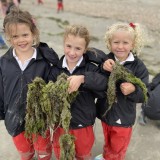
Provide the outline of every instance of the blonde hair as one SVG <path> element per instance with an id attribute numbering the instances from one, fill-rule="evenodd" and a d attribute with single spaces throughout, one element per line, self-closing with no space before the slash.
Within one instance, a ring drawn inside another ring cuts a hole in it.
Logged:
<path id="1" fill-rule="evenodd" d="M 77 36 L 81 38 L 84 38 L 86 43 L 86 46 L 85 47 L 87 48 L 89 44 L 90 40 L 90 36 L 89 32 L 87 28 L 81 25 L 69 25 L 71 26 L 67 26 L 65 30 L 64 37 L 64 42 L 68 36 L 69 35 Z"/>
<path id="2" fill-rule="evenodd" d="M 134 23 L 127 24 L 129 23 L 115 23 L 117 24 L 113 24 L 111 27 L 110 26 L 107 30 L 105 34 L 105 42 L 107 47 L 111 52 L 111 41 L 114 33 L 115 35 L 115 32 L 120 31 L 125 31 L 131 34 L 132 37 L 133 35 L 133 47 L 132 51 L 134 55 L 139 55 L 141 51 L 144 46 L 145 42 L 145 37 L 144 30 L 142 30 L 142 29 L 138 23 L 132 24 Z"/>
<path id="3" fill-rule="evenodd" d="M 18 7 L 12 7 L 10 11 L 6 16 L 4 20 L 3 25 L 4 31 L 7 39 L 10 43 L 12 32 L 11 34 L 12 30 L 11 29 L 13 25 L 22 24 L 26 24 L 30 29 L 35 38 L 34 41 L 34 45 L 38 46 L 40 41 L 39 31 L 35 23 L 35 21 L 31 14 L 29 12 L 20 10 Z"/>

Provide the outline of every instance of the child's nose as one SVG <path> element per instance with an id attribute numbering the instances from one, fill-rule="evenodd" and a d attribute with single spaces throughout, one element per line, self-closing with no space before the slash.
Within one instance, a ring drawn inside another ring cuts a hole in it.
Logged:
<path id="1" fill-rule="evenodd" d="M 118 45 L 118 48 L 122 48 L 123 46 L 122 42 L 121 44 L 120 42 Z"/>
<path id="2" fill-rule="evenodd" d="M 74 55 L 75 53 L 75 49 L 71 49 L 70 51 L 70 55 Z"/>

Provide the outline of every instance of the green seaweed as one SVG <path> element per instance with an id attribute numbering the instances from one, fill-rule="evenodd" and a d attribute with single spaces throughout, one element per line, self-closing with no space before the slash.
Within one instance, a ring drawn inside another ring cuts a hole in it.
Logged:
<path id="1" fill-rule="evenodd" d="M 136 77 L 131 73 L 122 65 L 121 65 L 117 62 L 115 62 L 115 64 L 113 68 L 113 70 L 110 75 L 109 77 L 108 84 L 107 94 L 108 104 L 108 108 L 104 115 L 106 115 L 106 113 L 110 110 L 114 103 L 116 99 L 116 85 L 117 81 L 122 80 L 126 80 L 124 81 L 129 82 L 135 85 L 137 85 L 142 89 L 144 96 L 144 98 L 145 102 L 146 102 L 148 98 L 147 95 L 147 90 L 146 85 L 141 81 L 142 80 Z"/>
<path id="2" fill-rule="evenodd" d="M 66 160 L 70 160 L 74 158 L 75 150 L 74 142 L 74 138 L 69 133 L 69 129 L 71 117 L 70 108 L 71 103 L 74 101 L 78 93 L 78 91 L 74 92 L 70 94 L 68 92 L 69 83 L 67 80 L 68 76 L 63 73 L 57 77 L 57 81 L 55 83 L 51 81 L 47 84 L 41 78 L 37 77 L 33 80 L 33 82 L 28 85 L 27 101 L 26 116 L 25 118 L 26 122 L 25 127 L 26 137 L 31 138 L 32 138 L 32 134 L 45 136 L 46 130 L 50 127 L 55 126 L 60 125 L 62 126 L 66 134 L 61 136 L 60 138 L 61 144 L 66 144 L 67 141 L 67 145 L 61 145 L 61 153 L 62 153 L 61 157 L 65 157 Z"/>

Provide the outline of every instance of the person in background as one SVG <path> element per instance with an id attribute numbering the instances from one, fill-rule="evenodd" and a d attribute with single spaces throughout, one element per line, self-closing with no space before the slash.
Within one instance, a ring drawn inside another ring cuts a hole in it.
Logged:
<path id="1" fill-rule="evenodd" d="M 7 0 L 0 0 L 0 5 L 1 15 L 3 19 L 6 15 L 7 7 L 8 7 Z"/>
<path id="2" fill-rule="evenodd" d="M 44 3 L 43 0 L 37 0 L 38 5 L 39 4 L 43 4 Z"/>
<path id="3" fill-rule="evenodd" d="M 13 0 L 1 0 L 0 3 L 0 8 L 2 17 L 4 18 L 6 15 L 7 14 L 9 13 L 11 6 L 15 5 L 18 6 L 18 1 L 16 0 L 11 1 Z M 5 41 L 5 39 L 4 41 L 2 34 L 3 36 L 3 31 L 1 31 L 0 36 L 0 49 L 7 49 L 8 47 Z"/>
<path id="4" fill-rule="evenodd" d="M 57 13 L 59 13 L 59 12 L 64 10 L 63 1 L 64 0 L 57 0 Z"/>
<path id="5" fill-rule="evenodd" d="M 138 86 L 129 82 L 124 81 L 120 80 L 116 82 L 116 100 L 112 106 L 111 109 L 106 112 L 108 108 L 108 103 L 107 98 L 98 99 L 96 104 L 97 110 L 97 117 L 101 120 L 104 136 L 105 142 L 104 140 L 103 154 L 101 159 L 110 160 L 124 160 L 127 149 L 130 142 L 131 137 L 132 133 L 132 126 L 134 125 L 136 116 L 136 103 L 144 103 L 144 97 L 142 89 Z M 147 85 L 149 77 L 148 71 L 144 63 L 138 58 L 138 54 L 139 54 L 144 45 L 143 30 L 138 23 L 133 24 L 133 23 L 128 24 L 126 23 L 116 23 L 109 27 L 106 32 L 105 39 L 106 45 L 110 52 L 106 57 L 106 61 L 103 63 L 103 67 L 105 74 L 109 76 L 113 69 L 116 60 L 122 65 L 130 72 L 135 76 L 140 79 Z"/>
<path id="6" fill-rule="evenodd" d="M 81 25 L 71 25 L 66 28 L 64 35 L 64 54 L 60 60 L 56 68 L 53 68 L 51 72 L 50 79 L 55 82 L 57 80 L 57 76 L 64 72 L 66 74 L 70 77 L 68 78 L 69 84 L 69 93 L 79 90 L 79 93 L 75 100 L 71 105 L 71 116 L 72 116 L 70 124 L 70 128 L 69 133 L 75 136 L 75 158 L 78 160 L 91 160 L 91 153 L 92 147 L 94 143 L 94 135 L 93 126 L 95 122 L 96 114 L 95 97 L 101 97 L 105 96 L 106 83 L 107 83 L 106 77 L 101 74 L 99 68 L 93 63 L 87 62 L 88 60 L 86 54 L 90 40 L 89 32 L 87 28 Z M 57 127 L 53 135 L 53 148 L 55 155 L 58 160 L 60 159 L 60 148 L 59 139 L 61 135 L 65 133 L 63 128 L 61 127 Z M 103 94 L 100 93 L 103 92 Z"/>
<path id="7" fill-rule="evenodd" d="M 2 18 L 4 18 L 6 16 L 7 6 L 7 1 L 5 0 L 0 0 L 0 9 Z M 5 40 L 4 40 L 2 35 L 3 33 L 3 32 L 1 29 L 0 36 L 0 49 L 7 49 L 8 48 L 6 42 L 5 44 Z"/>
<path id="8" fill-rule="evenodd" d="M 18 0 L 19 5 L 21 2 L 21 0 Z"/>
<path id="9" fill-rule="evenodd" d="M 158 73 L 152 80 L 148 85 L 147 87 L 148 89 L 148 99 L 147 103 L 143 103 L 141 107 L 142 109 L 139 116 L 139 124 L 144 125 L 146 125 L 148 120 L 153 120 L 158 123 L 160 119 L 160 100 L 159 96 L 160 90 L 160 73 Z M 159 128 L 159 125 L 158 126 Z"/>
<path id="10" fill-rule="evenodd" d="M 39 31 L 32 15 L 28 11 L 23 11 L 16 7 L 12 7 L 9 13 L 5 16 L 3 24 L 5 35 L 8 42 L 10 43 L 11 47 L 0 59 L 0 116 L 0 120 L 4 120 L 6 128 L 9 134 L 10 134 L 18 152 L 19 152 L 21 160 L 32 160 L 36 151 L 39 160 L 51 160 L 52 150 L 50 139 L 50 133 L 48 129 L 46 132 L 46 139 L 40 135 L 37 136 L 37 139 L 35 139 L 35 135 L 33 134 L 31 139 L 25 137 L 25 125 L 26 105 L 26 101 L 28 86 L 32 81 L 36 77 L 42 77 L 47 83 L 49 73 L 51 68 L 51 64 L 55 66 L 58 61 L 58 57 L 54 50 L 48 47 L 49 46 L 45 43 L 40 42 L 39 37 Z"/>
<path id="11" fill-rule="evenodd" d="M 13 3 L 18 7 L 20 3 L 20 0 L 13 0 Z"/>
<path id="12" fill-rule="evenodd" d="M 19 5 L 19 4 L 18 0 L 7 0 L 7 7 L 6 14 L 8 14 L 9 13 L 11 8 L 15 6 L 18 7 Z"/>
<path id="13" fill-rule="evenodd" d="M 0 35 L 0 49 L 7 49 L 8 47 L 5 42 L 2 35 Z"/>

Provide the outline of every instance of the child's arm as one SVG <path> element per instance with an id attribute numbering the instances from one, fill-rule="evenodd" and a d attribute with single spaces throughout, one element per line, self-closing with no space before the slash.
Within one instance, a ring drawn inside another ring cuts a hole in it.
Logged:
<path id="1" fill-rule="evenodd" d="M 81 84 L 83 84 L 83 87 L 91 90 L 98 91 L 98 92 L 101 91 L 105 91 L 107 86 L 107 79 L 104 75 L 100 74 L 101 73 L 87 71 L 86 73 L 85 71 L 85 75 L 75 75 L 71 76 L 67 79 L 70 83 L 69 84 L 69 90 L 68 88 L 69 93 L 71 93 L 78 90 Z"/>
<path id="2" fill-rule="evenodd" d="M 97 72 L 93 72 L 87 71 L 86 70 L 85 75 L 75 75 L 71 76 L 67 79 L 70 83 L 69 82 L 69 86 L 68 90 L 70 94 L 71 93 L 78 90 L 81 84 L 83 84 L 83 87 L 93 91 L 98 92 L 105 91 L 107 86 L 107 78 L 103 75 Z"/>

